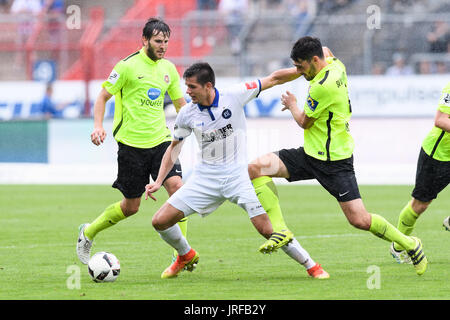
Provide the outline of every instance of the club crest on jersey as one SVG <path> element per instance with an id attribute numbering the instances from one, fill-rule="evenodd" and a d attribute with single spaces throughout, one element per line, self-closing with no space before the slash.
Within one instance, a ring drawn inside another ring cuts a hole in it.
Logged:
<path id="1" fill-rule="evenodd" d="M 256 89 L 258 86 L 256 82 L 254 80 L 253 82 L 245 83 L 245 85 L 247 89 L 247 90 Z"/>
<path id="2" fill-rule="evenodd" d="M 442 104 L 447 105 L 449 105 L 450 107 L 450 93 L 446 93 L 443 97 L 442 100 Z"/>
<path id="3" fill-rule="evenodd" d="M 222 116 L 225 119 L 229 119 L 232 115 L 232 114 L 231 110 L 227 109 L 225 109 L 224 111 L 223 109 Z"/>
<path id="4" fill-rule="evenodd" d="M 316 109 L 319 103 L 319 102 L 314 99 L 309 95 L 307 99 L 307 103 L 309 108 L 314 112 Z"/>
<path id="5" fill-rule="evenodd" d="M 157 88 L 150 88 L 147 92 L 148 97 L 152 100 L 156 100 L 160 95 L 161 94 L 161 90 Z"/>
<path id="6" fill-rule="evenodd" d="M 166 74 L 164 77 L 164 81 L 167 83 L 171 82 L 170 81 L 169 75 Z"/>

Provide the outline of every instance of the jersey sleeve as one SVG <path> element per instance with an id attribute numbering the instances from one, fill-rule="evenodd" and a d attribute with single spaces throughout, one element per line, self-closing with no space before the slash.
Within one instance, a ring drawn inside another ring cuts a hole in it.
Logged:
<path id="1" fill-rule="evenodd" d="M 450 114 L 450 82 L 444 89 L 439 100 L 438 110 L 444 113 L 449 114 Z"/>
<path id="2" fill-rule="evenodd" d="M 334 64 L 334 66 L 340 66 L 338 67 L 344 71 L 346 71 L 346 68 L 344 64 L 338 58 L 334 57 L 329 57 L 325 59 L 328 64 Z"/>
<path id="3" fill-rule="evenodd" d="M 228 89 L 231 94 L 235 97 L 242 106 L 245 106 L 248 102 L 257 97 L 261 91 L 261 83 L 259 79 L 253 81 L 242 83 L 237 84 L 232 86 Z"/>
<path id="4" fill-rule="evenodd" d="M 102 83 L 102 87 L 106 89 L 110 94 L 114 95 L 121 90 L 124 85 L 126 81 L 126 65 L 121 61 L 115 65 L 107 80 Z"/>
<path id="5" fill-rule="evenodd" d="M 173 64 L 171 64 L 169 74 L 170 80 L 170 84 L 167 90 L 168 94 L 172 101 L 177 100 L 183 97 L 183 93 L 180 86 L 180 77 L 178 72 L 176 68 Z"/>
<path id="6" fill-rule="evenodd" d="M 312 86 L 309 91 L 308 96 L 304 105 L 304 109 L 305 113 L 308 117 L 317 119 L 323 111 L 327 109 L 330 105 L 331 101 L 329 95 L 326 94 L 326 90 L 321 86 Z"/>
<path id="7" fill-rule="evenodd" d="M 189 119 L 186 115 L 186 110 L 189 108 L 181 108 L 176 118 L 174 128 L 173 139 L 176 140 L 180 141 L 184 139 L 189 136 L 192 132 L 192 128 L 190 125 Z"/>

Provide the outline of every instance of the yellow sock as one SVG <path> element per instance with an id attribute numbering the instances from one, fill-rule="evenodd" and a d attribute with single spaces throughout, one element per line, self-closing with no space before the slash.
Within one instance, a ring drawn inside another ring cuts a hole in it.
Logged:
<path id="1" fill-rule="evenodd" d="M 415 225 L 416 222 L 419 216 L 416 212 L 412 209 L 411 202 L 407 202 L 409 203 L 404 207 L 399 216 L 398 224 L 397 225 L 397 229 L 401 232 L 406 235 L 410 235 L 414 229 Z M 405 249 L 396 243 L 395 242 L 394 247 L 395 249 L 400 251 Z"/>
<path id="2" fill-rule="evenodd" d="M 93 240 L 97 233 L 105 229 L 114 225 L 120 221 L 126 218 L 123 213 L 120 207 L 120 201 L 107 207 L 104 212 L 91 223 L 84 231 L 85 236 L 89 239 Z"/>
<path id="3" fill-rule="evenodd" d="M 282 213 L 281 208 L 279 204 L 279 200 L 277 190 L 272 178 L 267 176 L 264 176 L 253 179 L 252 182 L 259 200 L 268 215 L 273 227 L 274 231 L 277 231 L 287 229 Z"/>
<path id="4" fill-rule="evenodd" d="M 384 218 L 376 214 L 371 214 L 372 219 L 370 229 L 368 230 L 378 237 L 390 242 L 394 242 L 398 244 L 404 248 L 408 250 L 414 249 L 415 241 L 401 232 L 391 224 Z"/>

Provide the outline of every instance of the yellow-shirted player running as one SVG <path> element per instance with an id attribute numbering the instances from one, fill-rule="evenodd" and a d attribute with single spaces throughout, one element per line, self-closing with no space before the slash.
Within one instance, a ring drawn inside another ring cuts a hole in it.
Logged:
<path id="1" fill-rule="evenodd" d="M 143 194 L 150 175 L 156 179 L 163 156 L 172 139 L 171 133 L 166 124 L 164 109 L 164 95 L 168 93 L 177 111 L 186 103 L 179 83 L 180 78 L 174 64 L 163 58 L 167 49 L 171 31 L 169 26 L 162 20 L 150 18 L 144 26 L 142 36 L 143 48 L 117 63 L 108 78 L 102 85 L 102 89 L 94 105 L 94 129 L 91 135 L 91 141 L 97 146 L 104 142 L 106 135 L 103 124 L 106 103 L 114 94 L 115 98 L 115 108 L 113 124 L 113 135 L 118 144 L 118 174 L 113 186 L 121 191 L 124 199 L 110 205 L 91 223 L 82 224 L 79 229 L 77 244 L 77 255 L 82 263 L 87 264 L 89 260 L 92 243 L 97 233 L 138 212 Z M 181 165 L 177 162 L 164 181 L 163 185 L 170 196 L 182 186 Z M 180 226 L 185 236 L 186 230 L 186 220 Z"/>
<path id="2" fill-rule="evenodd" d="M 416 221 L 438 195 L 450 182 L 450 83 L 449 81 L 442 91 L 435 117 L 434 126 L 423 141 L 418 160 L 417 165 L 415 185 L 412 195 L 412 200 L 404 207 L 399 216 L 397 228 L 406 235 L 410 235 L 414 229 Z M 402 246 L 392 242 L 390 249 L 392 255 L 398 263 L 411 263 L 411 260 Z M 446 217 L 443 222 L 444 228 L 450 231 L 449 217 Z"/>

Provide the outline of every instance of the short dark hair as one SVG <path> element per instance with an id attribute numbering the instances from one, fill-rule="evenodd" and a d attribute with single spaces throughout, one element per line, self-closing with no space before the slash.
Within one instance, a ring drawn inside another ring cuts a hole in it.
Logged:
<path id="1" fill-rule="evenodd" d="M 297 61 L 298 59 L 305 60 L 309 62 L 313 56 L 317 56 L 322 59 L 324 58 L 323 50 L 321 42 L 318 38 L 310 37 L 311 36 L 306 36 L 297 40 L 292 49 L 290 57 L 293 61 Z"/>
<path id="2" fill-rule="evenodd" d="M 208 82 L 211 82 L 214 87 L 215 85 L 215 75 L 213 70 L 211 66 L 206 62 L 198 62 L 193 64 L 184 71 L 183 78 L 189 78 L 195 76 L 196 76 L 197 82 L 203 86 Z"/>
<path id="3" fill-rule="evenodd" d="M 149 18 L 146 23 L 144 27 L 142 32 L 142 36 L 149 40 L 154 35 L 160 33 L 158 32 L 162 32 L 164 36 L 170 37 L 171 30 L 169 26 L 163 21 L 157 18 Z"/>

